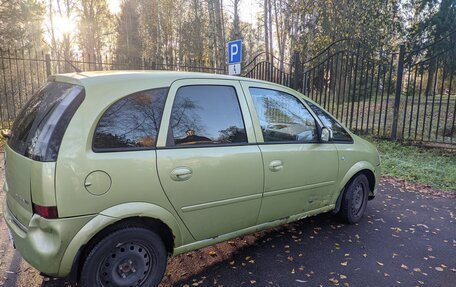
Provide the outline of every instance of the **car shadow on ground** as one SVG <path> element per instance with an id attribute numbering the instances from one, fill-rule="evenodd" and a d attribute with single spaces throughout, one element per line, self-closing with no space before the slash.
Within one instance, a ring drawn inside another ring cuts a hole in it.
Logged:
<path id="1" fill-rule="evenodd" d="M 171 286 L 239 286 L 247 285 L 268 286 L 295 286 L 297 282 L 291 285 L 285 282 L 287 278 L 305 270 L 312 276 L 314 271 L 305 268 L 305 257 L 319 257 L 319 248 L 304 248 L 304 240 L 316 240 L 320 241 L 319 246 L 327 239 L 338 237 L 329 230 L 350 228 L 330 213 L 326 213 L 289 224 L 259 232 L 239 238 L 235 241 L 230 241 L 216 245 L 212 248 L 208 247 L 206 252 L 200 256 L 207 257 L 224 257 L 224 259 L 211 264 L 204 265 L 200 272 L 190 273 L 195 265 L 184 264 L 181 268 L 188 269 L 188 277 L 179 279 L 167 272 L 167 276 L 163 281 Z M 223 253 L 227 244 L 238 247 L 228 254 Z M 318 239 L 319 234 L 327 232 L 323 239 Z M 187 270 L 180 270 L 185 274 Z M 299 261 L 298 265 L 294 264 Z"/>
<path id="2" fill-rule="evenodd" d="M 445 198 L 439 198 L 401 190 L 389 184 L 384 184 L 375 200 L 369 202 L 365 215 L 356 225 L 345 225 L 329 213 L 323 214 L 271 229 L 240 237 L 228 241 L 170 258 L 161 286 L 320 286 L 421 286 L 425 285 L 438 286 L 453 286 L 456 279 L 456 267 L 453 260 L 456 256 L 454 230 L 456 201 Z M 66 287 L 65 281 L 44 281 L 41 287 Z"/>
<path id="3" fill-rule="evenodd" d="M 340 221 L 329 213 L 310 218 L 304 219 L 295 223 L 284 225 L 237 238 L 198 250 L 193 251 L 170 258 L 165 276 L 160 286 L 164 287 L 173 286 L 182 286 L 186 284 L 196 286 L 205 286 L 213 284 L 196 278 L 210 278 L 216 276 L 221 270 L 226 271 L 230 269 L 236 270 L 242 268 L 248 270 L 253 269 L 247 266 L 255 264 L 255 258 L 261 259 L 263 253 L 269 253 L 280 252 L 279 248 L 274 248 L 286 244 L 293 244 L 287 240 L 287 234 L 297 234 L 292 239 L 299 242 L 298 235 L 312 232 L 314 226 L 322 226 L 325 228 L 331 225 L 340 227 L 344 226 Z M 64 279 L 60 279 L 44 278 L 41 287 L 67 287 L 72 286 Z M 232 286 L 229 284 L 219 282 L 225 286 Z M 237 268 L 235 262 L 239 263 Z M 247 259 L 247 263 L 242 262 Z"/>

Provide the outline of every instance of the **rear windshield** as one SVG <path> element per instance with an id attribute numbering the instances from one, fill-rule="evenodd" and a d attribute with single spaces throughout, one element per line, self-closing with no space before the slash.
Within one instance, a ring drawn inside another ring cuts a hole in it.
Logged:
<path id="1" fill-rule="evenodd" d="M 81 86 L 60 82 L 48 82 L 32 97 L 24 107 L 16 119 L 12 129 L 12 134 L 7 144 L 18 153 L 38 161 L 56 161 L 58 150 L 65 130 L 72 116 L 84 98 L 84 92 Z"/>

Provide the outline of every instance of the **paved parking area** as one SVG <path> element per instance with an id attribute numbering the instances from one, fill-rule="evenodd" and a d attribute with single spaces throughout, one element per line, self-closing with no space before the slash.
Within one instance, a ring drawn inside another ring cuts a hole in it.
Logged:
<path id="1" fill-rule="evenodd" d="M 167 271 L 162 286 L 417 286 L 456 286 L 456 200 L 452 198 L 437 197 L 415 192 L 409 192 L 390 182 L 382 181 L 379 194 L 376 199 L 370 201 L 365 216 L 360 223 L 352 226 L 342 224 L 329 214 L 325 214 L 273 229 L 246 236 L 172 258 L 169 262 Z M 32 286 L 61 287 L 68 285 L 62 280 L 55 281 L 42 278 L 35 270 L 22 260 L 19 254 L 12 247 L 8 240 L 5 223 L 1 220 L 0 229 L 0 286 L 10 287 L 17 286 Z"/>

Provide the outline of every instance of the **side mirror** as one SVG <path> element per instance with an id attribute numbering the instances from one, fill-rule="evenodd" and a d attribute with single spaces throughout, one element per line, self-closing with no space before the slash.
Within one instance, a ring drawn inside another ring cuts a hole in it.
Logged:
<path id="1" fill-rule="evenodd" d="M 1 132 L 2 137 L 6 139 L 9 139 L 11 136 L 11 130 L 9 129 L 2 129 Z"/>
<path id="2" fill-rule="evenodd" d="M 333 136 L 332 132 L 333 131 L 326 127 L 323 127 L 321 131 L 321 138 L 320 138 L 322 142 L 327 142 L 331 141 Z"/>

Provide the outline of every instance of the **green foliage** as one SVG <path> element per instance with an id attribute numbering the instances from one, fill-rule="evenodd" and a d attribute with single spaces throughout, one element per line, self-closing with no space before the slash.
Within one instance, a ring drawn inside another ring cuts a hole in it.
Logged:
<path id="1" fill-rule="evenodd" d="M 118 34 L 116 55 L 117 60 L 123 63 L 129 64 L 133 65 L 138 63 L 142 56 L 142 43 L 138 28 L 139 24 L 138 0 L 127 0 L 122 3 L 120 16 L 119 17 L 117 29 Z"/>
<path id="2" fill-rule="evenodd" d="M 399 7 L 399 1 L 369 0 L 354 1 L 348 0 L 316 0 L 306 1 L 289 1 L 294 3 L 294 12 L 300 17 L 297 17 L 297 24 L 300 28 L 294 37 L 298 39 L 294 44 L 294 48 L 301 51 L 303 55 L 308 55 L 307 58 L 314 55 L 332 42 L 344 38 L 349 38 L 361 42 L 365 45 L 364 49 L 369 53 L 381 51 L 395 50 L 403 30 L 403 24 Z"/>
<path id="3" fill-rule="evenodd" d="M 111 34 L 112 26 L 112 16 L 108 8 L 106 0 L 80 0 L 78 9 L 79 21 L 79 27 L 78 40 L 80 48 L 83 50 L 84 54 L 93 56 L 96 60 L 102 57 L 102 51 L 107 47 L 107 37 Z"/>
<path id="4" fill-rule="evenodd" d="M 376 140 L 368 139 L 374 142 L 379 150 L 381 161 L 382 175 L 392 176 L 416 183 L 429 185 L 434 188 L 449 191 L 456 191 L 456 151 L 443 149 L 409 146 L 405 146 L 394 142 L 383 140 Z"/>
<path id="5" fill-rule="evenodd" d="M 44 8 L 41 1 L 35 0 L 9 0 L 0 2 L 0 48 L 3 49 L 12 48 L 14 49 L 31 46 L 40 42 L 42 33 L 41 25 L 44 13 Z"/>

